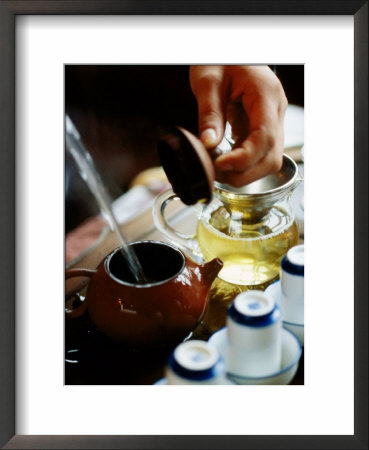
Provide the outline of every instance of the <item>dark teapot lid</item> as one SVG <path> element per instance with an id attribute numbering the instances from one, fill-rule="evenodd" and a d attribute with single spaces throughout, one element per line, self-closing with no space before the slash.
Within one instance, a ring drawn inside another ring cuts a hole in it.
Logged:
<path id="1" fill-rule="evenodd" d="M 200 140 L 190 132 L 180 127 L 172 127 L 161 131 L 158 146 L 158 151 L 161 163 L 176 195 L 187 205 L 192 205 L 200 201 L 208 202 L 212 199 L 213 185 L 215 178 L 215 174 L 212 161 L 206 149 Z"/>

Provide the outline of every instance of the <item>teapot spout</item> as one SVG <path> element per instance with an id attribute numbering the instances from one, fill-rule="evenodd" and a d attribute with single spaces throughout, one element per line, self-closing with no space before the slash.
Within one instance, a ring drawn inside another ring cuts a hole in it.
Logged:
<path id="1" fill-rule="evenodd" d="M 202 271 L 205 282 L 210 286 L 213 282 L 220 271 L 223 267 L 223 262 L 218 258 L 214 258 L 214 259 L 204 264 L 202 268 Z"/>

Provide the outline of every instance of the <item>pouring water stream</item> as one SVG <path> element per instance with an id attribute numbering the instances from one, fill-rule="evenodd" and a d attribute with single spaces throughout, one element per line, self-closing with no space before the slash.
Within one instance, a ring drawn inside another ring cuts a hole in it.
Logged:
<path id="1" fill-rule="evenodd" d="M 111 208 L 111 200 L 105 188 L 100 176 L 95 167 L 92 159 L 89 153 L 86 149 L 81 141 L 80 136 L 75 126 L 67 114 L 66 116 L 66 147 L 76 162 L 82 177 L 91 191 L 99 205 L 101 211 L 106 218 L 112 231 L 115 232 L 120 242 L 122 255 L 127 262 L 129 268 L 137 283 L 142 284 L 148 283 L 135 253 L 131 250 L 122 234 L 119 226 Z"/>

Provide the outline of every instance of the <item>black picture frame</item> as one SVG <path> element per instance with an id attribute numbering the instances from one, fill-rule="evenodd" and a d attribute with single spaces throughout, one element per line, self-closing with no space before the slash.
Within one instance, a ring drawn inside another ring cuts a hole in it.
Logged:
<path id="1" fill-rule="evenodd" d="M 0 445 L 7 449 L 55 448 L 76 449 L 155 449 L 218 449 L 222 448 L 235 449 L 247 448 L 264 449 L 368 449 L 368 209 L 368 1 L 360 0 L 157 0 L 49 0 L 33 1 L 10 0 L 0 2 L 0 250 L 0 381 Z M 71 14 L 102 15 L 106 14 L 139 15 L 296 15 L 352 15 L 354 19 L 354 56 L 355 62 L 354 75 L 355 164 L 354 270 L 355 333 L 354 366 L 354 436 L 207 436 L 97 436 L 93 435 L 69 436 L 23 436 L 15 435 L 16 394 L 15 389 L 15 326 L 16 270 L 15 250 L 16 246 L 15 167 L 16 158 L 15 151 L 15 16 L 22 14 Z"/>

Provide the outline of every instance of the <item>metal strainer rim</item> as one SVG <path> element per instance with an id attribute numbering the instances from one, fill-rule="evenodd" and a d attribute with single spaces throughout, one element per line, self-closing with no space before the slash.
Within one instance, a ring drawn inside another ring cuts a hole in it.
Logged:
<path id="1" fill-rule="evenodd" d="M 286 154 L 283 154 L 283 166 L 286 160 L 294 169 L 294 173 L 292 177 L 285 183 L 272 189 L 267 190 L 262 192 L 250 193 L 241 192 L 239 189 L 242 189 L 243 187 L 239 188 L 235 188 L 227 184 L 225 184 L 215 181 L 214 185 L 217 190 L 222 191 L 227 193 L 236 195 L 239 197 L 243 197 L 248 198 L 255 197 L 260 198 L 271 195 L 277 194 L 286 190 L 293 186 L 297 178 L 299 173 L 297 165 L 295 161 L 291 157 Z"/>

